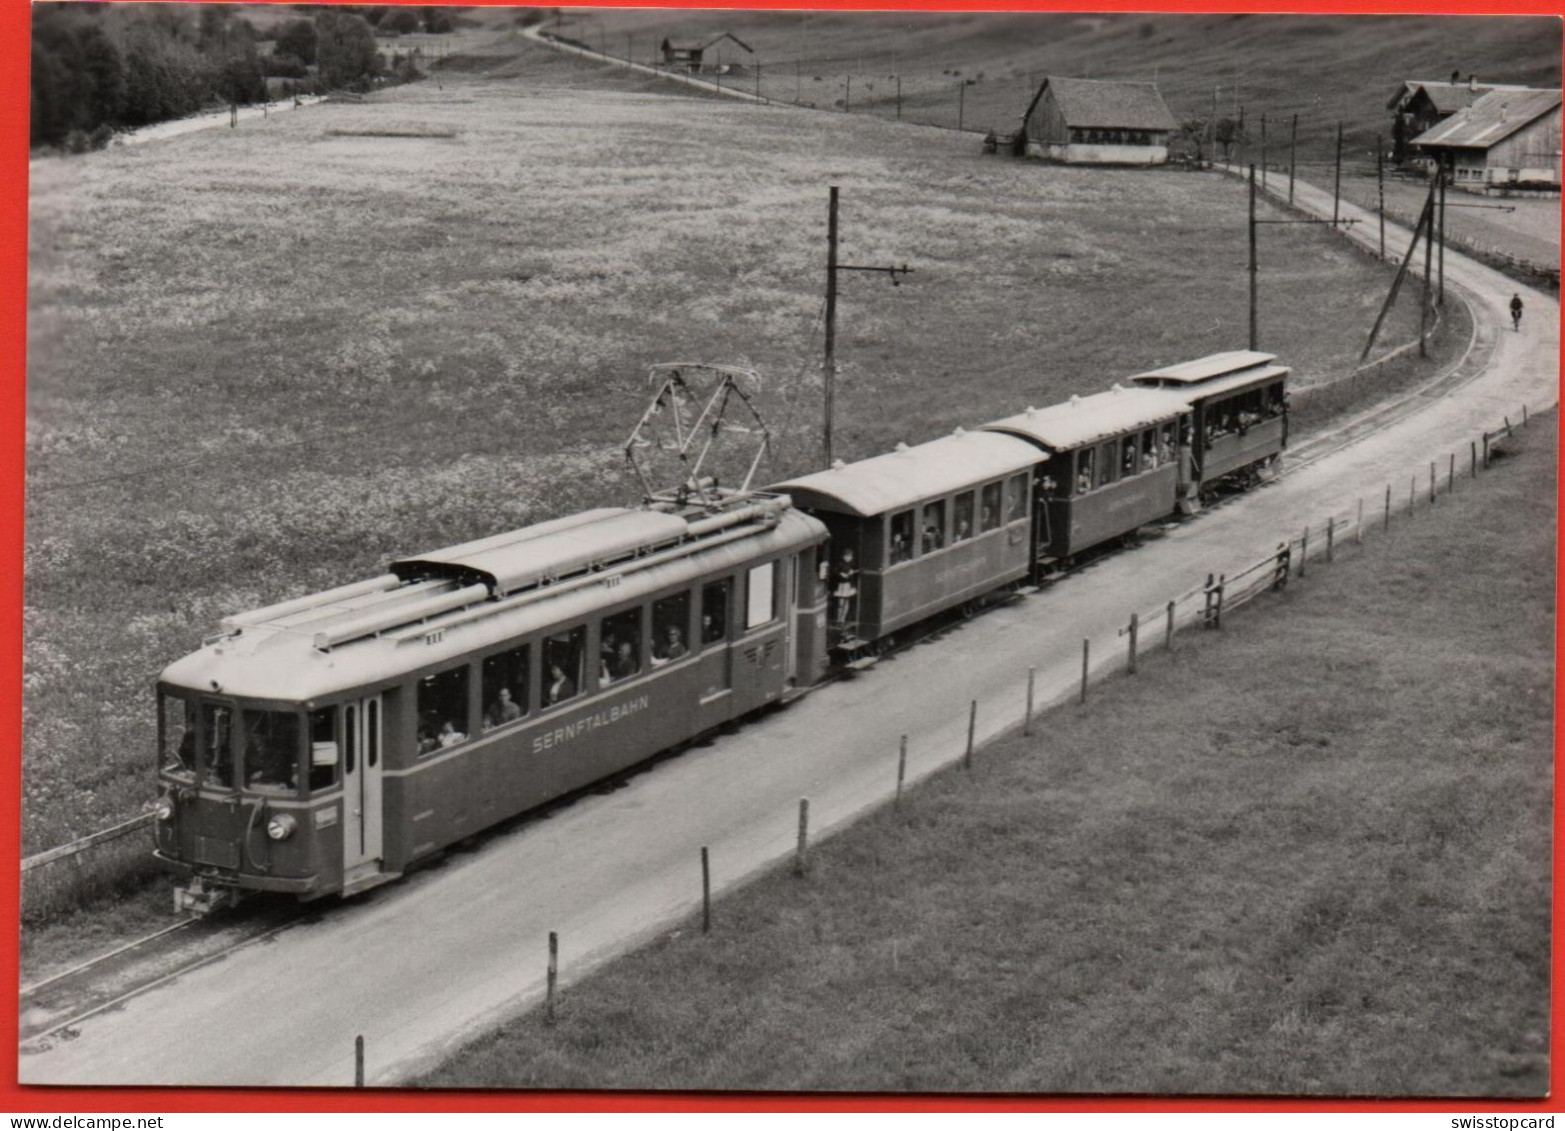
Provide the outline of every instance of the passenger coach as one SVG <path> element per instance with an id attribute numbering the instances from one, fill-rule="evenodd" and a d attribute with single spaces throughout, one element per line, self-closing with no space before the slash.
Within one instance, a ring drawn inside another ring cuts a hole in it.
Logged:
<path id="1" fill-rule="evenodd" d="M 899 445 L 897 451 L 777 484 L 772 490 L 788 493 L 794 504 L 822 522 L 832 535 L 830 646 L 850 653 L 866 645 L 883 643 L 898 630 L 1028 576 L 1030 570 L 1028 528 L 1033 467 L 1049 457 L 1012 436 L 958 430 L 955 434 L 916 446 Z"/>
<path id="2" fill-rule="evenodd" d="M 204 912 L 244 888 L 316 895 L 361 890 L 397 876 L 416 860 L 511 816 L 621 770 L 817 680 L 824 670 L 824 589 L 819 581 L 826 528 L 776 496 L 751 494 L 718 509 L 600 509 L 392 563 L 383 576 L 226 619 L 223 635 L 164 671 L 158 685 L 161 761 L 156 851 L 163 864 L 189 879 L 176 893 L 176 906 Z"/>
<path id="3" fill-rule="evenodd" d="M 1231 351 L 1137 375 L 1130 380 L 1143 389 L 1161 389 L 1189 404 L 1193 417 L 1192 471 L 1195 479 L 1208 489 L 1231 477 L 1246 486 L 1277 461 L 1287 444 L 1289 423 L 1285 385 L 1290 369 L 1275 364 L 1275 355 L 1251 351 Z"/>

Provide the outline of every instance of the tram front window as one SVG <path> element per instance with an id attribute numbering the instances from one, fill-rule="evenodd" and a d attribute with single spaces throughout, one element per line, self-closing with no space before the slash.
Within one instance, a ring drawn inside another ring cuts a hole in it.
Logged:
<path id="1" fill-rule="evenodd" d="M 202 737 L 199 745 L 202 777 L 205 785 L 232 788 L 234 784 L 233 710 L 226 706 L 208 703 L 202 707 Z"/>
<path id="2" fill-rule="evenodd" d="M 197 732 L 195 706 L 190 701 L 173 695 L 161 695 L 160 700 L 162 723 L 162 754 L 161 767 L 163 771 L 177 777 L 190 778 L 194 775 Z"/>
<path id="3" fill-rule="evenodd" d="M 301 717 L 291 712 L 246 710 L 243 714 L 245 742 L 243 754 L 244 780 L 247 787 L 264 792 L 293 792 L 297 790 L 301 726 Z"/>
<path id="4" fill-rule="evenodd" d="M 335 727 L 336 707 L 328 707 L 313 711 L 309 714 L 311 749 L 309 777 L 309 787 L 311 791 L 325 790 L 336 784 L 340 759 Z"/>

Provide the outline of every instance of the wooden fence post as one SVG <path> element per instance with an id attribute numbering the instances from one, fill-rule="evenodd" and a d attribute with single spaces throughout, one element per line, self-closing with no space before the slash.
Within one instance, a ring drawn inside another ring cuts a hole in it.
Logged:
<path id="1" fill-rule="evenodd" d="M 1448 454 L 1448 495 L 1454 491 L 1454 477 L 1455 457 L 1454 452 Z"/>
<path id="2" fill-rule="evenodd" d="M 1329 564 L 1334 560 L 1334 529 L 1335 523 L 1334 516 L 1328 517 L 1327 534 L 1327 548 L 1326 559 Z"/>
<path id="3" fill-rule="evenodd" d="M 900 739 L 895 804 L 900 806 L 905 778 L 907 751 L 907 735 L 903 734 Z"/>
<path id="4" fill-rule="evenodd" d="M 1138 614 L 1133 612 L 1129 625 L 1129 655 L 1128 670 L 1129 674 L 1136 674 L 1137 668 L 1138 622 Z"/>
<path id="5" fill-rule="evenodd" d="M 558 938 L 556 932 L 550 931 L 548 937 L 548 960 L 546 980 L 546 1022 L 552 1025 L 556 1018 L 557 976 L 558 972 Z M 706 849 L 702 849 L 704 867 Z"/>
<path id="6" fill-rule="evenodd" d="M 1035 679 L 1036 668 L 1030 666 L 1028 670 L 1026 709 L 1023 732 L 1024 736 L 1030 736 L 1032 732 L 1032 723 L 1034 707 Z"/>
<path id="7" fill-rule="evenodd" d="M 1522 424 L 1524 427 L 1529 423 L 1527 406 L 1524 402 L 1522 406 Z"/>
<path id="8" fill-rule="evenodd" d="M 1392 495 L 1392 489 L 1389 483 L 1386 488 L 1385 497 L 1385 504 L 1383 528 L 1384 531 L 1389 531 L 1389 527 L 1391 515 Z"/>
<path id="9" fill-rule="evenodd" d="M 1430 467 L 1430 490 L 1429 495 L 1431 506 L 1436 502 L 1436 462 L 1431 460 Z"/>
<path id="10" fill-rule="evenodd" d="M 710 881 L 709 852 L 707 846 L 703 846 L 700 853 L 702 876 L 702 901 L 703 909 L 702 930 L 703 934 L 709 933 L 711 922 Z"/>
<path id="11" fill-rule="evenodd" d="M 1216 593 L 1216 601 L 1214 623 L 1216 629 L 1220 630 L 1226 580 L 1226 574 L 1219 574 Z"/>
<path id="12" fill-rule="evenodd" d="M 1477 441 L 1470 441 L 1470 477 L 1476 480 L 1478 467 Z"/>
<path id="13" fill-rule="evenodd" d="M 355 1075 L 354 1088 L 361 1088 L 365 1087 L 365 1047 L 363 1034 L 355 1037 Z"/>
<path id="14" fill-rule="evenodd" d="M 1088 683 L 1088 675 L 1090 644 L 1090 639 L 1083 638 L 1080 701 L 1084 705 L 1087 701 Z"/>
<path id="15" fill-rule="evenodd" d="M 1416 476 L 1410 477 L 1409 513 L 1411 514 L 1415 508 L 1416 504 L 1416 491 L 1417 483 Z"/>
<path id="16" fill-rule="evenodd" d="M 964 768 L 970 771 L 972 768 L 976 722 L 977 700 L 973 699 L 970 705 L 966 751 L 964 761 Z"/>
<path id="17" fill-rule="evenodd" d="M 1364 502 L 1362 497 L 1358 498 L 1357 514 L 1357 518 L 1355 526 L 1355 544 L 1362 545 L 1362 533 L 1364 522 Z"/>
<path id="18" fill-rule="evenodd" d="M 799 808 L 797 845 L 793 871 L 796 877 L 801 877 L 805 874 L 807 866 L 808 818 L 808 798 L 800 799 Z"/>
<path id="19" fill-rule="evenodd" d="M 1490 462 L 1489 443 L 1489 435 L 1486 431 L 1483 435 L 1483 451 L 1482 466 L 1486 471 L 1489 467 Z"/>
<path id="20" fill-rule="evenodd" d="M 1174 649 L 1175 609 L 1175 602 L 1171 600 L 1166 604 L 1166 624 L 1165 649 L 1171 653 Z"/>
<path id="21" fill-rule="evenodd" d="M 1203 616 L 1203 628 L 1208 629 L 1212 628 L 1214 600 L 1214 574 L 1209 572 L 1205 584 L 1203 592 L 1204 601 Z"/>
<path id="22" fill-rule="evenodd" d="M 1307 525 L 1303 533 L 1301 541 L 1301 551 L 1298 575 L 1302 580 L 1306 574 L 1308 552 L 1308 541 L 1309 529 Z"/>

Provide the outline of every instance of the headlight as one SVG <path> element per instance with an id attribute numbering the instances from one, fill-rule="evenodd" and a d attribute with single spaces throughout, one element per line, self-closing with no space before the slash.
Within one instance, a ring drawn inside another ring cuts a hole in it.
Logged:
<path id="1" fill-rule="evenodd" d="M 174 806 L 171 800 L 166 796 L 159 798 L 154 808 L 154 814 L 159 821 L 166 822 L 172 820 L 174 813 Z"/>
<path id="2" fill-rule="evenodd" d="M 268 821 L 266 828 L 267 834 L 273 841 L 282 841 L 293 835 L 297 827 L 297 822 L 293 816 L 285 813 L 272 816 Z"/>

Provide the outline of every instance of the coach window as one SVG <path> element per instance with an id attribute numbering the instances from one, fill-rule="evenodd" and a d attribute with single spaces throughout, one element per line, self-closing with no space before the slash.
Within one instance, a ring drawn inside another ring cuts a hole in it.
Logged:
<path id="1" fill-rule="evenodd" d="M 910 560 L 913 556 L 915 540 L 914 523 L 914 511 L 908 510 L 891 516 L 889 524 L 889 546 L 888 561 L 891 566 Z"/>
<path id="2" fill-rule="evenodd" d="M 953 498 L 952 543 L 963 541 L 972 537 L 974 533 L 974 496 L 972 492 L 966 492 Z"/>
<path id="3" fill-rule="evenodd" d="M 164 772 L 187 779 L 193 775 L 195 761 L 196 721 L 194 705 L 188 700 L 172 695 L 162 695 L 161 700 L 161 716 L 163 767 Z"/>
<path id="4" fill-rule="evenodd" d="M 921 540 L 922 553 L 928 553 L 942 549 L 946 539 L 946 508 L 944 500 L 936 500 L 923 506 Z"/>
<path id="5" fill-rule="evenodd" d="M 548 708 L 572 699 L 581 692 L 585 673 L 586 627 L 582 625 L 550 636 L 544 641 L 542 672 L 542 707 Z"/>
<path id="6" fill-rule="evenodd" d="M 1011 478 L 1006 485 L 1006 506 L 1005 519 L 1006 523 L 1022 520 L 1027 517 L 1027 475 L 1025 472 Z"/>
<path id="7" fill-rule="evenodd" d="M 291 712 L 245 710 L 242 715 L 244 732 L 243 769 L 245 785 L 258 791 L 285 793 L 297 790 L 301 729 L 301 716 Z"/>
<path id="8" fill-rule="evenodd" d="M 635 608 L 604 618 L 600 627 L 600 656 L 599 675 L 600 683 L 605 685 L 632 677 L 640 672 L 642 649 L 642 609 Z"/>
<path id="9" fill-rule="evenodd" d="M 1077 454 L 1077 474 L 1075 482 L 1075 495 L 1084 494 L 1092 490 L 1096 484 L 1095 472 L 1096 454 L 1096 449 L 1089 448 L 1080 450 Z"/>
<path id="10" fill-rule="evenodd" d="M 309 716 L 311 762 L 309 774 L 309 787 L 312 792 L 331 788 L 337 782 L 337 770 L 340 760 L 339 748 L 335 731 L 336 708 L 329 707 L 312 711 Z"/>
<path id="11" fill-rule="evenodd" d="M 726 640 L 728 635 L 729 609 L 732 580 L 726 579 L 708 584 L 702 589 L 701 643 L 703 647 Z"/>
<path id="12" fill-rule="evenodd" d="M 213 703 L 203 704 L 202 718 L 201 769 L 204 784 L 227 788 L 233 787 L 234 760 L 233 755 L 233 712 L 231 708 Z"/>
<path id="13" fill-rule="evenodd" d="M 1128 477 L 1137 474 L 1140 469 L 1138 458 L 1138 444 L 1136 434 L 1124 436 L 1120 442 L 1121 454 L 1121 471 L 1123 476 Z"/>
<path id="14" fill-rule="evenodd" d="M 1098 472 L 1097 485 L 1102 486 L 1112 483 L 1118 478 L 1116 458 L 1118 446 L 1116 442 L 1111 441 L 1100 446 L 1097 463 Z"/>
<path id="15" fill-rule="evenodd" d="M 452 746 L 467 740 L 470 731 L 468 690 L 469 686 L 468 668 L 464 666 L 427 676 L 419 681 L 417 694 L 418 730 L 418 751 L 422 754 Z"/>
<path id="16" fill-rule="evenodd" d="M 1002 485 L 999 481 L 983 487 L 981 493 L 980 516 L 980 530 L 985 532 L 997 529 L 1001 524 Z"/>
<path id="17" fill-rule="evenodd" d="M 747 598 L 745 627 L 747 631 L 764 625 L 775 619 L 776 599 L 776 562 L 767 562 L 750 569 L 747 580 Z"/>
<path id="18" fill-rule="evenodd" d="M 485 658 L 482 663 L 482 679 L 483 729 L 487 731 L 508 725 L 523 718 L 529 709 L 529 645 L 523 645 Z"/>
<path id="19" fill-rule="evenodd" d="M 655 602 L 652 611 L 651 664 L 657 666 L 682 659 L 689 654 L 690 593 L 682 592 Z"/>

